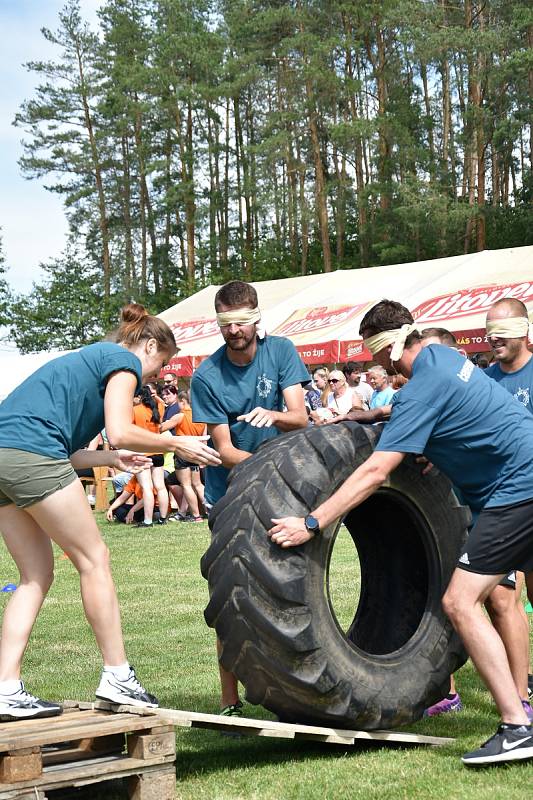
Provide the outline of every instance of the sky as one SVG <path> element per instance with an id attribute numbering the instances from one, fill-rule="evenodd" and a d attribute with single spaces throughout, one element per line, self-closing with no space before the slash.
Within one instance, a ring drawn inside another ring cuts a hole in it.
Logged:
<path id="1" fill-rule="evenodd" d="M 7 269 L 6 279 L 13 290 L 26 293 L 31 290 L 32 282 L 41 279 L 39 264 L 59 255 L 65 245 L 67 227 L 63 211 L 61 198 L 45 190 L 43 184 L 46 180 L 23 178 L 17 162 L 23 153 L 20 142 L 24 135 L 22 129 L 13 127 L 12 122 L 22 102 L 32 97 L 37 78 L 23 67 L 24 62 L 55 57 L 55 48 L 45 41 L 41 33 L 42 26 L 55 30 L 58 26 L 58 13 L 67 0 L 0 0 L 0 30 L 3 38 L 0 53 L 0 230 Z M 96 11 L 102 0 L 81 0 L 82 15 L 90 24 L 96 25 Z"/>

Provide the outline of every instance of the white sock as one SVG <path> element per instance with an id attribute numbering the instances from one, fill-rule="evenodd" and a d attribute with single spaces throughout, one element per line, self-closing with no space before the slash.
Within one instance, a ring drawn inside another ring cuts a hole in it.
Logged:
<path id="1" fill-rule="evenodd" d="M 131 668 L 129 662 L 123 662 L 125 663 L 115 666 L 104 665 L 103 669 L 110 672 L 119 680 L 126 680 L 130 674 Z"/>
<path id="2" fill-rule="evenodd" d="M 152 517 L 148 518 L 145 517 L 144 520 L 144 524 L 147 525 L 152 524 L 153 520 L 152 521 Z"/>
<path id="3" fill-rule="evenodd" d="M 10 680 L 0 681 L 0 694 L 6 695 L 10 695 L 20 690 L 21 686 L 21 680 L 12 679 Z"/>

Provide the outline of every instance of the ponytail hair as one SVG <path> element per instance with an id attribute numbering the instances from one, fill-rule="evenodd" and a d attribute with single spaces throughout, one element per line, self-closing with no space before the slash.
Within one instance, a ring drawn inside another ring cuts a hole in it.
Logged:
<path id="1" fill-rule="evenodd" d="M 116 333 L 116 341 L 127 347 L 134 346 L 141 342 L 152 338 L 156 340 L 159 350 L 166 352 L 171 358 L 176 352 L 177 348 L 174 336 L 168 325 L 158 317 L 150 315 L 143 306 L 137 303 L 130 303 L 123 308 L 121 314 L 121 323 Z"/>
<path id="2" fill-rule="evenodd" d="M 141 400 L 141 404 L 150 409 L 151 409 L 152 413 L 151 422 L 159 425 L 161 421 L 158 406 L 152 395 L 149 385 L 144 385 L 141 389 L 139 395 Z"/>

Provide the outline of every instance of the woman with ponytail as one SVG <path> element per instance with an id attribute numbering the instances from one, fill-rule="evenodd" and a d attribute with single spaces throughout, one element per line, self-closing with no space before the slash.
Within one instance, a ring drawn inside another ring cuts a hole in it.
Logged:
<path id="1" fill-rule="evenodd" d="M 140 684 L 125 655 L 118 602 L 109 564 L 109 555 L 74 469 L 96 466 L 112 466 L 135 473 L 151 463 L 145 452 L 175 452 L 179 457 L 201 464 L 221 464 L 217 452 L 205 445 L 205 437 L 166 437 L 132 424 L 132 400 L 145 381 L 157 376 L 162 367 L 177 351 L 173 333 L 162 320 L 148 314 L 142 305 L 130 304 L 124 308 L 116 340 L 93 344 L 48 362 L 19 386 L 0 404 L 0 529 L 6 545 L 19 570 L 18 587 L 5 608 L 0 643 L 0 714 L 5 720 L 59 715 L 63 709 L 59 703 L 44 701 L 28 693 L 20 677 L 22 660 L 34 623 L 53 580 L 53 541 L 66 552 L 79 574 L 83 606 L 103 658 L 103 672 L 95 695 L 110 702 L 155 707 L 158 700 Z M 83 448 L 104 426 L 113 451 L 91 451 Z"/>

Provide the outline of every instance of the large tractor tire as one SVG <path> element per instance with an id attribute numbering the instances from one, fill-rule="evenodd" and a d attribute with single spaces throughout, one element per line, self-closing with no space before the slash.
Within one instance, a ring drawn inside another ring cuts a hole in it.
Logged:
<path id="1" fill-rule="evenodd" d="M 424 477 L 414 459 L 408 456 L 383 487 L 343 519 L 359 556 L 361 583 L 359 602 L 350 625 L 344 632 L 335 615 L 329 588 L 331 556 L 341 521 L 327 528 L 320 536 L 299 547 L 283 549 L 271 542 L 266 533 L 273 517 L 304 516 L 330 496 L 372 452 L 381 427 L 344 423 L 284 435 L 268 444 L 233 470 L 227 494 L 215 507 L 211 518 L 212 542 L 202 561 L 202 573 L 209 583 L 210 599 L 204 615 L 209 626 L 214 627 L 222 646 L 220 662 L 244 684 L 247 700 L 273 711 L 281 720 L 362 729 L 391 728 L 419 719 L 425 707 L 443 697 L 449 690 L 449 677 L 465 660 L 464 651 L 441 607 L 441 599 L 457 560 L 471 514 L 458 503 L 449 481 L 435 469 Z"/>

